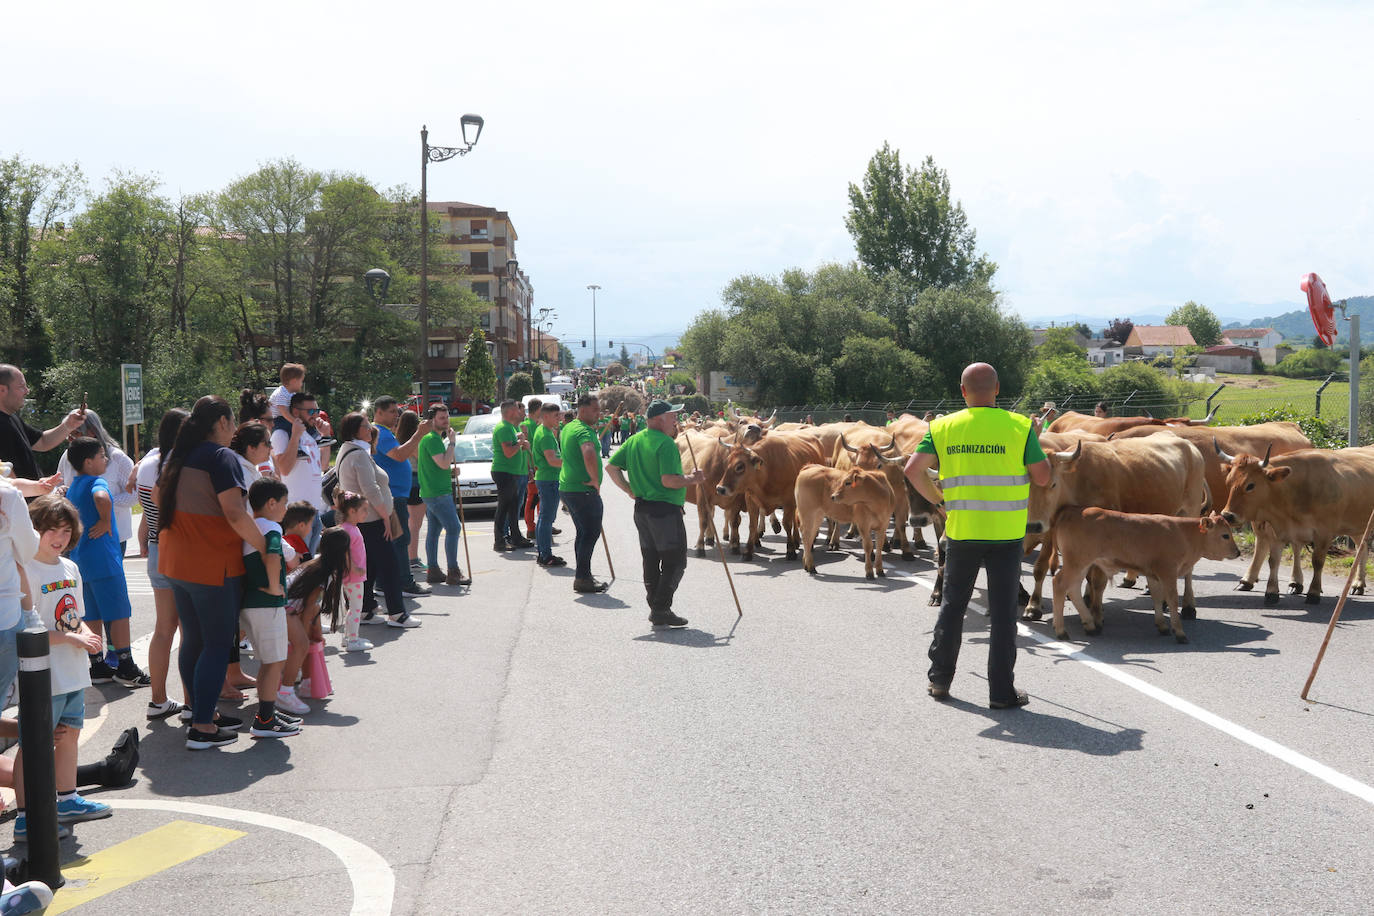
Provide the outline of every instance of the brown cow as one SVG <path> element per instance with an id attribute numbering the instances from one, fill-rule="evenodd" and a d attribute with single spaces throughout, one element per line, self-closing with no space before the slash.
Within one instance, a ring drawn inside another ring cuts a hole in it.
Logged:
<path id="1" fill-rule="evenodd" d="M 1208 416 L 1200 420 L 1183 417 L 1177 417 L 1160 420 L 1150 416 L 1138 417 L 1098 417 L 1073 411 L 1067 411 L 1059 415 L 1050 425 L 1048 431 L 1058 433 L 1076 429 L 1081 429 L 1105 436 L 1139 427 L 1152 427 L 1161 428 L 1166 426 L 1197 427 L 1209 425 L 1215 416 L 1216 408 Z"/>
<path id="2" fill-rule="evenodd" d="M 895 440 L 879 429 L 864 431 L 854 431 L 859 445 L 852 444 L 845 435 L 841 435 L 839 445 L 832 459 L 832 466 L 839 471 L 857 467 L 867 470 L 883 470 L 894 493 L 895 542 L 899 546 L 904 559 L 915 559 L 913 547 L 906 534 L 909 511 L 906 487 L 902 483 L 902 471 L 906 458 L 895 450 Z M 833 526 L 827 542 L 832 549 L 837 545 L 840 525 Z"/>
<path id="3" fill-rule="evenodd" d="M 851 469 L 843 471 L 818 465 L 807 465 L 799 471 L 794 488 L 795 496 L 796 525 L 800 533 L 804 569 L 814 574 L 816 570 L 814 559 L 814 542 L 825 517 L 840 523 L 853 523 L 859 526 L 864 546 L 866 576 L 882 575 L 882 547 L 886 532 L 886 518 L 891 515 L 893 495 L 891 486 L 882 472 Z M 876 561 L 870 557 L 870 531 L 875 530 L 878 553 Z"/>
<path id="4" fill-rule="evenodd" d="M 728 539 L 732 553 L 739 553 L 739 518 L 745 508 L 743 497 L 724 498 L 717 495 L 713 486 L 704 483 L 686 487 L 685 499 L 697 507 L 698 523 L 698 539 L 694 548 L 698 557 L 705 556 L 705 546 L 713 544 L 717 535 L 714 520 L 714 510 L 718 506 L 722 509 L 725 529 L 723 537 Z M 699 467 L 705 473 L 707 481 L 717 479 L 724 467 L 724 452 L 715 444 L 720 441 L 720 436 L 696 431 L 683 431 L 676 439 L 684 469 L 689 470 Z"/>
<path id="5" fill-rule="evenodd" d="M 1061 451 L 1048 454 L 1053 479 L 1047 487 L 1032 486 L 1029 499 L 1028 534 L 1048 529 L 1053 534 L 1052 520 L 1061 505 L 1095 506 L 1118 511 L 1196 517 L 1209 502 L 1202 456 L 1192 443 L 1167 433 L 1138 439 L 1103 442 L 1078 441 L 1074 451 Z M 1094 569 L 1088 580 L 1094 608 L 1100 610 L 1107 577 Z M 1191 618 L 1196 612 L 1191 576 L 1186 577 L 1183 614 Z M 1028 604 L 1025 617 L 1040 619 L 1040 606 Z"/>
<path id="6" fill-rule="evenodd" d="M 1028 533 L 1024 539 L 1024 550 L 1027 555 L 1038 545 L 1040 550 L 1033 568 L 1033 587 L 1030 593 L 1024 596 L 1026 612 L 1024 616 L 1039 619 L 1039 611 L 1042 605 L 1044 581 L 1055 565 L 1056 550 L 1052 535 L 1047 529 L 1036 533 Z M 1080 441 L 1106 442 L 1105 437 L 1079 429 L 1063 433 L 1043 432 L 1037 437 L 1042 449 L 1047 456 L 1057 452 L 1071 452 Z"/>
<path id="7" fill-rule="evenodd" d="M 1300 450 L 1274 458 L 1267 454 L 1262 460 L 1249 455 L 1221 455 L 1227 464 L 1227 497 L 1222 514 L 1228 522 L 1248 521 L 1258 529 L 1265 525 L 1273 530 L 1276 539 L 1298 545 L 1311 543 L 1313 571 L 1306 598 L 1308 604 L 1320 603 L 1322 570 L 1332 540 L 1339 536 L 1361 537 L 1374 502 L 1374 447 Z M 1264 604 L 1278 604 L 1277 561 L 1272 559 Z M 1360 544 L 1356 563 L 1361 589 L 1365 585 L 1363 556 L 1367 545 Z M 1301 590 L 1301 567 L 1297 567 L 1291 589 L 1295 593 Z M 1271 541 L 1271 554 L 1278 546 Z"/>
<path id="8" fill-rule="evenodd" d="M 1053 582 L 1053 625 L 1057 639 L 1067 639 L 1062 613 L 1066 596 L 1073 601 L 1088 636 L 1102 633 L 1101 607 L 1092 608 L 1079 597 L 1078 588 L 1089 568 L 1096 568 L 1109 575 L 1119 569 L 1128 569 L 1147 578 L 1154 604 L 1156 629 L 1163 636 L 1171 631 L 1180 644 L 1188 641 L 1181 624 L 1177 580 L 1189 575 L 1199 558 L 1222 560 L 1240 556 L 1230 527 L 1216 514 L 1202 518 L 1174 517 L 1157 514 L 1130 514 L 1093 507 L 1064 506 L 1054 516 L 1053 527 L 1062 565 Z M 1167 627 L 1163 616 L 1163 606 L 1167 603 L 1171 620 Z"/>
<path id="9" fill-rule="evenodd" d="M 1192 427 L 1182 426 L 1167 427 L 1165 431 L 1191 442 L 1198 448 L 1204 459 L 1205 473 L 1214 508 L 1219 510 L 1225 499 L 1226 485 L 1226 471 L 1219 453 L 1260 455 L 1269 452 L 1275 456 L 1313 447 L 1296 423 L 1285 421 L 1276 421 L 1245 426 Z M 1281 552 L 1282 544 L 1270 545 L 1271 534 L 1266 530 L 1255 530 L 1257 543 L 1250 565 L 1235 590 L 1252 591 L 1264 559 Z M 1158 428 L 1137 428 L 1115 434 L 1112 439 L 1136 438 L 1160 432 Z M 1301 544 L 1294 553 L 1293 581 L 1301 581 Z"/>
<path id="10" fill-rule="evenodd" d="M 730 497 L 740 493 L 744 496 L 750 517 L 750 532 L 742 554 L 745 559 L 752 559 L 754 547 L 762 535 L 762 518 L 774 509 L 782 508 L 787 540 L 786 559 L 796 559 L 798 539 L 795 514 L 795 482 L 800 469 L 809 464 L 824 464 L 824 458 L 818 440 L 803 433 L 786 434 L 775 433 L 767 436 L 754 446 L 730 446 L 717 439 L 719 449 L 727 450 L 724 466 L 715 489 L 718 496 Z"/>

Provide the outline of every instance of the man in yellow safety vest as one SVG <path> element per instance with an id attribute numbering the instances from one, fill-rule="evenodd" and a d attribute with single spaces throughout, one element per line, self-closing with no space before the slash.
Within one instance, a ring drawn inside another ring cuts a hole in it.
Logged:
<path id="1" fill-rule="evenodd" d="M 930 649 L 929 694 L 936 699 L 947 699 L 958 659 L 967 604 L 980 568 L 987 569 L 990 642 L 987 668 L 990 704 L 993 709 L 1017 708 L 1030 702 L 1026 693 L 1014 686 L 1015 640 L 1022 543 L 1025 536 L 1030 483 L 1047 486 L 1052 474 L 1038 440 L 1038 423 L 994 406 L 1000 386 L 995 368 L 985 363 L 973 363 L 964 370 L 960 382 L 967 409 L 935 419 L 904 470 L 908 479 L 921 494 L 947 512 L 947 547 L 943 600 Z M 936 489 L 927 471 L 937 465 L 942 489 Z"/>

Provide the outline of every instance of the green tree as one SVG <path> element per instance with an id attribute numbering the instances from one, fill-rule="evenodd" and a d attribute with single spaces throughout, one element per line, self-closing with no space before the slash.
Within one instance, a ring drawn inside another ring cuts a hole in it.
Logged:
<path id="1" fill-rule="evenodd" d="M 1187 326 L 1196 344 L 1204 348 L 1218 344 L 1222 337 L 1220 321 L 1215 314 L 1205 307 L 1191 300 L 1177 308 L 1166 317 L 1166 324 Z"/>
<path id="2" fill-rule="evenodd" d="M 512 374 L 507 381 L 506 390 L 506 397 L 517 401 L 533 393 L 533 381 L 530 373 L 522 371 Z"/>
<path id="3" fill-rule="evenodd" d="M 930 286 L 943 287 L 975 280 L 990 282 L 997 265 L 976 252 L 976 237 L 959 202 L 951 200 L 949 176 L 928 155 L 919 168 L 903 168 L 899 152 L 885 142 L 869 161 L 861 187 L 850 183 L 848 191 L 850 207 L 844 223 L 854 240 L 860 262 L 877 277 L 894 270 L 913 281 L 920 290 Z"/>
<path id="4" fill-rule="evenodd" d="M 558 346 L 559 359 L 558 361 L 560 369 L 568 369 L 574 367 L 575 363 L 575 359 L 570 349 L 560 342 Z"/>
<path id="5" fill-rule="evenodd" d="M 891 339 L 856 336 L 844 339 L 841 358 L 834 363 L 835 393 L 841 400 L 858 400 L 900 401 L 940 396 L 943 384 L 938 374 L 928 361 L 900 348 Z"/>
<path id="6" fill-rule="evenodd" d="M 1076 409 L 1087 406 L 1101 397 L 1101 384 L 1087 360 L 1071 355 L 1040 360 L 1028 374 L 1023 392 L 1027 403 L 1035 407 L 1047 401 L 1054 401 L 1062 408 Z"/>
<path id="7" fill-rule="evenodd" d="M 1314 378 L 1323 377 L 1343 368 L 1345 359 L 1341 353 L 1328 349 L 1307 348 L 1293 353 L 1286 357 L 1274 367 L 1274 374 L 1291 378 Z"/>
<path id="8" fill-rule="evenodd" d="M 0 358 L 26 370 L 30 385 L 42 390 L 43 374 L 53 361 L 52 343 L 35 288 L 35 248 L 53 236 L 61 224 L 60 219 L 72 211 L 85 186 L 82 172 L 76 164 L 51 167 L 28 163 L 16 155 L 0 162 L 0 342 Z"/>
<path id="9" fill-rule="evenodd" d="M 619 359 L 621 364 L 628 367 L 630 364 L 630 355 L 627 346 L 622 343 L 619 352 Z"/>
<path id="10" fill-rule="evenodd" d="M 930 361 L 940 378 L 943 392 L 957 393 L 962 372 L 969 363 L 988 362 L 998 371 L 1002 394 L 1014 396 L 1021 392 L 1032 360 L 1032 334 L 1020 319 L 1003 311 L 997 293 L 980 281 L 943 289 L 929 288 L 921 293 L 911 311 L 911 339 L 921 342 L 916 352 Z"/>
<path id="11" fill-rule="evenodd" d="M 1047 330 L 1042 344 L 1035 349 L 1035 360 L 1040 361 L 1074 358 L 1085 361 L 1087 357 L 1086 349 L 1078 344 L 1075 337 L 1076 329 L 1072 327 L 1055 327 Z"/>
<path id="12" fill-rule="evenodd" d="M 1109 368 L 1099 376 L 1103 398 L 1117 405 L 1131 397 L 1131 403 L 1127 407 L 1128 412 L 1132 412 L 1132 405 L 1140 405 L 1149 410 L 1156 416 L 1173 413 L 1177 405 L 1172 401 L 1167 384 L 1167 377 L 1161 372 L 1139 361 L 1130 361 Z"/>
<path id="13" fill-rule="evenodd" d="M 714 371 L 720 371 L 723 365 L 722 351 L 725 339 L 729 333 L 729 322 L 725 312 L 715 309 L 700 312 L 683 333 L 679 347 L 687 364 L 698 371 L 704 377 Z"/>
<path id="14" fill-rule="evenodd" d="M 496 392 L 496 376 L 490 353 L 486 345 L 485 337 L 480 329 L 474 329 L 467 343 L 463 361 L 455 377 L 455 384 L 459 390 L 476 400 L 492 401 Z"/>
<path id="15" fill-rule="evenodd" d="M 532 382 L 532 393 L 537 394 L 542 394 L 546 393 L 546 388 L 541 367 L 537 363 L 532 366 L 531 374 Z"/>

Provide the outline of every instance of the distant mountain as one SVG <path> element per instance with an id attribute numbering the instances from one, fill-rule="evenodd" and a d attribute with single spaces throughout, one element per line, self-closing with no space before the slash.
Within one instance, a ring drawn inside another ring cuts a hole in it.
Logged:
<path id="1" fill-rule="evenodd" d="M 1272 327 L 1281 334 L 1287 342 L 1309 344 L 1315 335 L 1315 330 L 1309 311 L 1305 307 L 1300 309 L 1273 316 L 1242 323 L 1237 321 L 1226 324 L 1223 329 L 1245 327 Z M 1360 315 L 1361 344 L 1374 343 L 1374 296 L 1359 296 L 1347 298 L 1347 313 Z M 1337 321 L 1338 347 L 1342 341 L 1348 341 L 1347 331 L 1348 325 L 1341 321 L 1341 313 L 1338 308 L 1336 315 Z"/>

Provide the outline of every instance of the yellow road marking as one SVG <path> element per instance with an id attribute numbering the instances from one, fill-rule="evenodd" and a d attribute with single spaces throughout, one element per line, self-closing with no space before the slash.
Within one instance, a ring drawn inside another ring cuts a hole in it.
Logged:
<path id="1" fill-rule="evenodd" d="M 54 901 L 46 911 L 51 916 L 65 912 L 157 873 L 219 848 L 247 834 L 240 831 L 177 820 L 128 840 L 88 857 L 80 858 L 62 868 L 67 884 L 56 893 Z"/>

